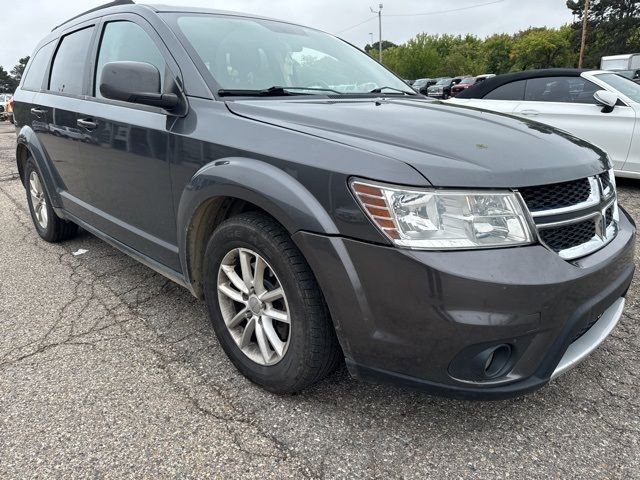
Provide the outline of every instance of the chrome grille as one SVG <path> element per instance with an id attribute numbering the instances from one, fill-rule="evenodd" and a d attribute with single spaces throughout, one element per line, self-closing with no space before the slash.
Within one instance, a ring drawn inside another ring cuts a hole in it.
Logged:
<path id="1" fill-rule="evenodd" d="M 531 212 L 562 208 L 567 207 L 587 201 L 591 193 L 591 187 L 588 178 L 584 178 L 576 181 L 560 183 L 538 187 L 524 188 L 520 190 L 522 196 Z"/>
<path id="2" fill-rule="evenodd" d="M 528 187 L 519 190 L 537 226 L 540 241 L 544 246 L 557 253 L 565 260 L 572 260 L 589 254 L 605 246 L 616 236 L 619 217 L 613 173 L 606 172 L 603 174 L 574 181 L 536 187 Z"/>

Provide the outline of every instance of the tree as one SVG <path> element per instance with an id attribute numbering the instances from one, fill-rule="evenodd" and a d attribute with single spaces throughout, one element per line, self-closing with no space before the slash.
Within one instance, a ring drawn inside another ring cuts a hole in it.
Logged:
<path id="1" fill-rule="evenodd" d="M 532 28 L 518 34 L 512 48 L 511 59 L 515 68 L 520 70 L 565 67 L 576 63 L 576 54 L 570 42 L 571 28 L 566 26 L 559 29 L 541 28 Z"/>
<path id="2" fill-rule="evenodd" d="M 486 72 L 497 74 L 508 73 L 511 69 L 513 64 L 511 59 L 511 55 L 513 40 L 513 36 L 506 34 L 495 34 L 486 38 L 482 46 L 483 54 L 486 64 Z"/>
<path id="3" fill-rule="evenodd" d="M 379 43 L 381 42 L 376 42 L 371 45 L 367 44 L 365 47 L 366 52 L 371 54 L 371 51 L 375 52 L 379 52 Z M 390 48 L 397 47 L 397 45 L 392 42 L 383 39 L 382 44 L 383 51 Z"/>
<path id="4" fill-rule="evenodd" d="M 0 66 L 0 93 L 13 93 L 17 87 L 17 83 L 14 78 L 12 78 L 9 74 L 4 68 Z"/>
<path id="5" fill-rule="evenodd" d="M 442 74 L 462 74 L 477 75 L 486 71 L 486 62 L 482 51 L 483 42 L 477 37 L 470 35 L 464 37 L 458 38 L 454 45 L 450 48 L 449 52 L 444 61 L 445 72 Z"/>
<path id="6" fill-rule="evenodd" d="M 14 66 L 10 73 L 12 78 L 16 81 L 16 84 L 19 84 L 27 64 L 30 58 L 31 57 L 27 56 L 20 59 L 18 64 Z"/>
<path id="7" fill-rule="evenodd" d="M 598 67 L 602 56 L 617 54 L 640 52 L 640 37 L 636 34 L 640 26 L 640 0 L 591 0 L 587 31 L 585 65 L 589 67 Z M 571 43 L 574 48 L 579 48 L 585 0 L 569 0 L 566 5 L 578 19 L 572 26 Z"/>

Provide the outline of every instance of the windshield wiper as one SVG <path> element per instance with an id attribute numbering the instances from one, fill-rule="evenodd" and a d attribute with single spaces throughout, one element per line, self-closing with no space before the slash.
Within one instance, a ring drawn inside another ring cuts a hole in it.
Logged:
<path id="1" fill-rule="evenodd" d="M 277 96 L 300 95 L 310 95 L 305 93 L 295 93 L 290 91 L 293 90 L 331 92 L 337 94 L 342 94 L 339 92 L 330 88 L 312 87 L 293 87 L 273 86 L 266 89 L 257 89 L 253 90 L 249 89 L 218 89 L 218 96 Z"/>
<path id="2" fill-rule="evenodd" d="M 383 90 L 391 90 L 410 96 L 417 95 L 417 93 L 411 93 L 405 90 L 395 88 L 393 87 L 386 86 L 382 87 L 376 88 L 370 91 L 369 93 L 380 94 L 378 93 L 383 93 Z"/>

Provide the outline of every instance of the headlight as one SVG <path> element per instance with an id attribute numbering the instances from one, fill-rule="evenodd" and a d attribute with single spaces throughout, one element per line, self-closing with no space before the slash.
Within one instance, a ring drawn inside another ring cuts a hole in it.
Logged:
<path id="1" fill-rule="evenodd" d="M 497 191 L 487 192 L 477 191 L 421 189 L 390 186 L 366 181 L 353 180 L 350 185 L 356 197 L 371 220 L 395 245 L 415 249 L 436 250 L 504 247 L 531 244 L 534 240 L 528 216 L 518 195 L 509 191 Z"/>

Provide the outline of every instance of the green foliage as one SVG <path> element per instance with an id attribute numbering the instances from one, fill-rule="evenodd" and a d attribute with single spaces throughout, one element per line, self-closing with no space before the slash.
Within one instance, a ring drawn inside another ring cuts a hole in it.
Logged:
<path id="1" fill-rule="evenodd" d="M 18 64 L 14 66 L 10 73 L 14 80 L 19 84 L 27 64 L 30 58 L 31 57 L 27 56 L 20 59 Z"/>
<path id="2" fill-rule="evenodd" d="M 511 54 L 513 69 L 518 70 L 536 69 L 558 67 L 573 67 L 577 59 L 570 41 L 571 28 L 566 26 L 559 29 L 539 28 L 533 28 L 516 35 Z"/>
<path id="3" fill-rule="evenodd" d="M 513 36 L 506 34 L 495 34 L 486 38 L 482 46 L 482 54 L 486 62 L 486 66 L 485 71 L 493 73 L 505 73 L 510 71 L 512 67 L 511 53 L 513 44 Z"/>
<path id="4" fill-rule="evenodd" d="M 0 66 L 0 93 L 13 93 L 17 87 L 17 83 L 14 78 L 12 78 L 9 74 L 4 68 Z"/>
<path id="5" fill-rule="evenodd" d="M 376 42 L 371 45 L 367 44 L 365 47 L 365 51 L 368 53 L 372 53 L 370 51 L 379 52 L 379 43 L 381 42 Z M 396 47 L 397 45 L 392 42 L 383 39 L 382 44 L 383 51 L 390 48 Z"/>
<path id="6" fill-rule="evenodd" d="M 383 53 L 383 63 L 404 78 L 436 77 L 454 75 L 476 75 L 484 73 L 501 73 L 528 68 L 543 68 L 561 66 L 572 66 L 575 61 L 570 40 L 571 30 L 568 26 L 560 29 L 541 28 L 528 30 L 515 35 L 497 34 L 484 39 L 471 35 L 464 36 L 419 34 L 403 45 L 387 49 Z M 369 52 L 372 56 L 376 57 L 376 52 Z"/>

